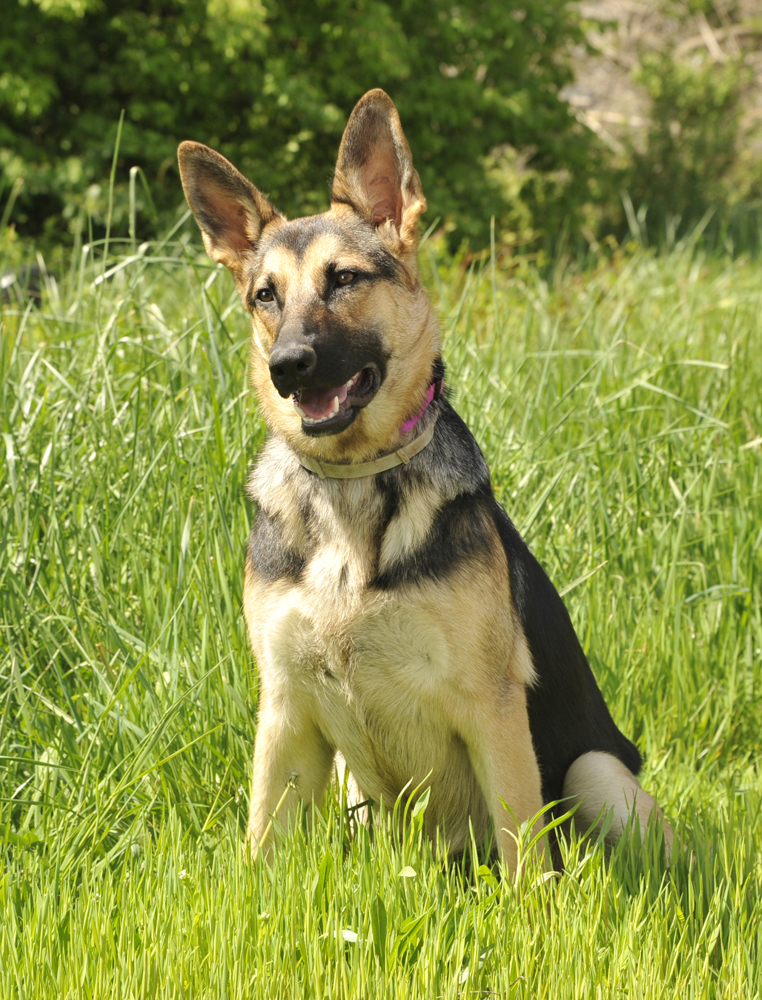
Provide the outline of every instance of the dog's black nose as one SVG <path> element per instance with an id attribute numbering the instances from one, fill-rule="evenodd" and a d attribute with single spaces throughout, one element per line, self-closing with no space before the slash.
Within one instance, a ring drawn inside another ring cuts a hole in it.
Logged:
<path id="1" fill-rule="evenodd" d="M 317 356 L 315 350 L 306 343 L 287 343 L 280 346 L 276 344 L 270 356 L 269 365 L 272 380 L 282 397 L 290 395 L 305 383 L 314 373 L 317 363 Z"/>

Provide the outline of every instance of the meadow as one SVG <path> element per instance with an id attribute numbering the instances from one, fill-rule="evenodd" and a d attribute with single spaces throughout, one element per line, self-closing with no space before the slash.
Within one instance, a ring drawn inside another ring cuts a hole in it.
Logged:
<path id="1" fill-rule="evenodd" d="M 4 998 L 294 998 L 639 998 L 756 998 L 762 988 L 762 616 L 762 261 L 706 254 L 690 239 L 661 253 L 631 245 L 585 263 L 451 259 L 436 242 L 424 245 L 421 271 L 440 312 L 451 396 L 486 453 L 497 495 L 562 593 L 616 722 L 645 755 L 642 782 L 660 801 L 682 846 L 668 867 L 654 831 L 622 840 L 608 861 L 595 841 L 564 841 L 565 874 L 551 879 L 528 866 L 518 885 L 474 851 L 462 862 L 449 861 L 422 837 L 420 808 L 399 837 L 381 820 L 372 832 L 354 823 L 335 788 L 311 831 L 303 823 L 277 851 L 272 866 L 244 864 L 242 850 L 257 702 L 257 671 L 246 643 L 241 598 L 245 543 L 253 514 L 242 489 L 266 433 L 247 383 L 247 323 L 227 275 L 208 261 L 194 240 L 174 234 L 158 244 L 88 244 L 59 259 L 38 303 L 15 297 L 3 305 L 0 382 L 0 995 Z M 19 263 L 10 246 L 3 265 Z"/>

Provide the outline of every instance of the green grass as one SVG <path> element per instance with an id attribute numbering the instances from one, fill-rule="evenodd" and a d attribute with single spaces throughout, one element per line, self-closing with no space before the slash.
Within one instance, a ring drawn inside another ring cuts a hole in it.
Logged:
<path id="1" fill-rule="evenodd" d="M 228 278 L 183 240 L 143 249 L 112 243 L 106 264 L 98 248 L 76 253 L 49 284 L 40 307 L 8 303 L 2 316 L 0 484 L 0 845 L 0 996 L 26 998 L 456 998 L 758 998 L 762 984 L 762 780 L 760 776 L 762 501 L 762 263 L 703 258 L 689 245 L 661 257 L 633 248 L 582 273 L 560 266 L 545 278 L 535 269 L 466 271 L 428 247 L 422 255 L 425 276 L 442 315 L 449 386 L 491 464 L 496 492 L 562 592 L 613 714 L 647 759 L 642 782 L 659 798 L 685 848 L 667 871 L 652 838 L 621 842 L 609 863 L 596 845 L 568 844 L 566 875 L 548 883 L 531 872 L 518 888 L 487 867 L 446 865 L 421 838 L 419 813 L 400 842 L 385 829 L 354 829 L 334 792 L 312 833 L 300 827 L 268 867 L 243 865 L 242 846 L 258 686 L 240 609 L 244 550 L 251 514 L 241 491 L 265 432 L 246 382 L 247 327 Z"/>

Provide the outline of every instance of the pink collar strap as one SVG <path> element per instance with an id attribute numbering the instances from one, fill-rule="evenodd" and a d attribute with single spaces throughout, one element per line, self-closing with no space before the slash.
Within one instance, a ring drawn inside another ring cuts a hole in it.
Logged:
<path id="1" fill-rule="evenodd" d="M 407 433 L 418 423 L 425 412 L 434 400 L 440 398 L 443 392 L 443 387 L 444 379 L 440 379 L 432 382 L 428 389 L 425 402 L 419 413 L 405 422 L 400 428 L 401 433 Z"/>

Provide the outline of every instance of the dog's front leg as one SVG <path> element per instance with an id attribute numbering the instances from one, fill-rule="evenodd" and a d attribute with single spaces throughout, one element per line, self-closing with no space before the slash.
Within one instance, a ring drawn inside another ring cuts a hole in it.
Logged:
<path id="1" fill-rule="evenodd" d="M 539 768 L 532 743 L 524 685 L 510 680 L 507 689 L 480 705 L 469 749 L 473 765 L 492 815 L 497 843 L 500 853 L 512 876 L 516 876 L 519 862 L 518 843 L 519 826 L 540 813 L 543 806 Z M 535 849 L 546 865 L 544 837 Z M 544 824 L 540 818 L 536 823 L 530 837 L 540 832 Z"/>
<path id="2" fill-rule="evenodd" d="M 276 698 L 262 693 L 255 744 L 247 842 L 253 858 L 260 852 L 267 854 L 272 846 L 275 821 L 287 828 L 300 801 L 319 807 L 330 776 L 334 752 L 307 711 L 306 706 L 297 699 L 279 692 Z"/>

